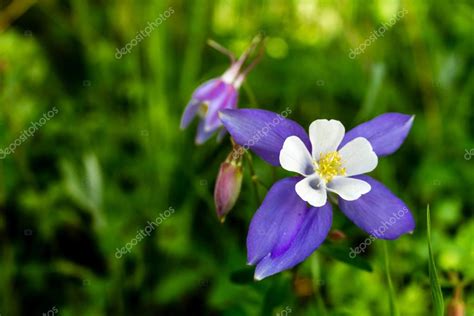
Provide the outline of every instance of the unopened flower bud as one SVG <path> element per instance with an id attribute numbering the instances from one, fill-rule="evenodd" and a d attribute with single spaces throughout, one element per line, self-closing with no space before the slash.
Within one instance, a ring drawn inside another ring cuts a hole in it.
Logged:
<path id="1" fill-rule="evenodd" d="M 225 217 L 234 206 L 240 193 L 243 175 L 242 168 L 242 155 L 235 153 L 240 153 L 239 150 L 240 146 L 234 144 L 234 149 L 228 156 L 225 162 L 222 163 L 217 177 L 214 193 L 214 198 L 217 215 L 220 221 L 224 223 Z"/>

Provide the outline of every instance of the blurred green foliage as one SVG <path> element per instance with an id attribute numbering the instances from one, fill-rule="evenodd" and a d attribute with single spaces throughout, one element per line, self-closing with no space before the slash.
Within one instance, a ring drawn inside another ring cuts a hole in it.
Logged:
<path id="1" fill-rule="evenodd" d="M 474 71 L 473 2 L 416 1 L 216 0 L 164 0 L 148 1 L 46 0 L 42 1 L 4 0 L 0 4 L 0 150 L 7 147 L 54 106 L 60 111 L 10 154 L 0 160 L 0 315 L 36 315 L 57 308 L 60 315 L 269 315 L 291 310 L 290 315 L 387 315 L 389 311 L 382 242 L 376 241 L 360 259 L 374 271 L 368 272 L 334 259 L 330 251 L 318 251 L 297 268 L 259 282 L 250 281 L 251 270 L 245 269 L 245 239 L 249 222 L 257 207 L 247 169 L 240 199 L 223 226 L 216 219 L 212 197 L 213 187 L 219 166 L 231 148 L 227 139 L 219 144 L 212 140 L 200 147 L 194 146 L 194 126 L 183 132 L 178 129 L 180 116 L 195 86 L 223 72 L 228 65 L 226 58 L 204 44 L 209 37 L 240 54 L 253 36 L 261 31 L 268 37 L 265 57 L 242 88 L 239 107 L 258 107 L 278 112 L 290 106 L 292 119 L 307 127 L 315 118 L 336 118 L 350 128 L 383 112 L 392 111 L 416 114 L 415 124 L 405 144 L 395 155 L 382 159 L 374 174 L 409 205 L 418 223 L 414 233 L 388 243 L 392 279 L 400 315 L 432 315 L 425 221 L 426 203 L 432 206 L 432 246 L 446 305 L 453 296 L 455 287 L 462 288 L 468 313 L 474 313 L 473 282 L 474 278 L 473 159 L 467 153 L 474 149 L 473 107 Z M 348 250 L 363 241 L 367 236 L 336 210 L 333 226 L 349 236 L 341 242 L 326 241 L 327 246 Z M 170 206 L 177 211 L 119 260 L 114 253 Z M 115 51 L 123 47 L 152 21 L 171 7 L 175 12 L 129 53 L 117 60 Z M 356 58 L 349 58 L 349 51 L 364 42 L 372 32 L 403 8 L 409 12 Z M 285 174 L 254 158 L 257 172 L 264 183 L 271 183 Z"/>

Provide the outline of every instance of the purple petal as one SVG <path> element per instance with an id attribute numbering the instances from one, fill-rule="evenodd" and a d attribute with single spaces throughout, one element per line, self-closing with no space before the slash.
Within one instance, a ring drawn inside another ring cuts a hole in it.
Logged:
<path id="1" fill-rule="evenodd" d="M 237 102 L 238 93 L 230 83 L 215 99 L 211 100 L 209 106 L 208 111 L 205 118 L 206 122 L 205 126 L 206 130 L 213 130 L 218 127 L 222 125 L 222 124 L 218 115 L 219 111 L 225 109 L 232 108 Z"/>
<path id="2" fill-rule="evenodd" d="M 206 131 L 204 127 L 205 125 L 205 123 L 202 119 L 199 123 L 195 140 L 196 145 L 200 145 L 207 141 L 213 134 L 215 131 L 216 130 Z"/>
<path id="3" fill-rule="evenodd" d="M 246 149 L 251 149 L 264 160 L 273 165 L 280 166 L 279 157 L 280 151 L 286 138 L 293 135 L 298 136 L 305 144 L 309 151 L 311 147 L 309 139 L 304 129 L 297 123 L 273 112 L 264 110 L 250 109 L 238 109 L 234 110 L 224 110 L 220 112 L 220 117 L 222 122 L 236 142 Z"/>
<path id="4" fill-rule="evenodd" d="M 231 99 L 229 101 L 226 106 L 226 109 L 237 109 L 238 107 L 238 101 L 239 93 L 237 88 L 235 92 L 235 93 Z"/>
<path id="5" fill-rule="evenodd" d="M 345 136 L 339 147 L 340 149 L 351 140 L 359 137 L 363 137 L 369 140 L 377 156 L 385 156 L 393 153 L 402 145 L 410 130 L 415 116 L 398 113 L 385 113 L 357 126 L 344 135 Z"/>
<path id="6" fill-rule="evenodd" d="M 259 280 L 292 267 L 304 260 L 322 243 L 329 231 L 332 220 L 332 211 L 329 203 L 321 208 L 310 208 L 296 193 L 294 187 L 301 177 L 294 177 L 281 180 L 274 184 L 268 193 L 264 201 L 252 220 L 247 238 L 248 260 L 249 264 L 257 264 L 255 278 Z"/>
<path id="7" fill-rule="evenodd" d="M 186 107 L 181 119 L 180 128 L 183 129 L 187 127 L 193 119 L 195 117 L 200 105 L 200 101 L 195 100 L 191 100 Z"/>
<path id="8" fill-rule="evenodd" d="M 193 99 L 204 101 L 214 97 L 222 92 L 223 89 L 225 89 L 226 85 L 221 79 L 212 79 L 206 82 L 205 82 L 198 87 L 194 92 L 192 96 L 192 100 Z"/>
<path id="9" fill-rule="evenodd" d="M 371 185 L 371 189 L 368 193 L 363 195 L 358 199 L 354 201 L 346 201 L 339 197 L 339 206 L 343 213 L 352 221 L 363 230 L 377 238 L 384 239 L 397 239 L 401 234 L 410 233 L 415 229 L 415 223 L 412 214 L 404 202 L 397 197 L 388 189 L 383 184 L 368 176 L 362 175 L 353 177 L 365 181 Z"/>
<path id="10" fill-rule="evenodd" d="M 255 264 L 273 250 L 278 243 L 281 249 L 284 245 L 288 245 L 298 229 L 302 220 L 302 216 L 308 208 L 306 204 L 295 192 L 295 185 L 301 177 L 292 177 L 283 179 L 275 183 L 268 192 L 262 204 L 255 214 L 251 222 L 247 238 L 247 260 L 249 264 Z"/>

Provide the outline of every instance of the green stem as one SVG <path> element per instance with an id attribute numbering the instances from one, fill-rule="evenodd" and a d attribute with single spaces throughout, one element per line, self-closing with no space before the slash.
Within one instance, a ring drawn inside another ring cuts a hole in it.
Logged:
<path id="1" fill-rule="evenodd" d="M 389 297 L 390 315 L 393 316 L 399 316 L 399 312 L 397 307 L 395 298 L 395 294 L 390 274 L 389 265 L 389 259 L 388 252 L 387 241 L 383 241 L 384 253 L 385 270 L 389 289 Z"/>
<path id="2" fill-rule="evenodd" d="M 432 249 L 431 240 L 431 231 L 430 208 L 427 204 L 427 236 L 428 242 L 429 260 L 428 264 L 429 270 L 429 274 L 433 303 L 434 315 L 439 316 L 444 315 L 444 301 L 442 292 L 438 276 L 434 258 Z"/>
<path id="3" fill-rule="evenodd" d="M 259 179 L 258 181 L 258 176 L 256 175 L 251 155 L 247 152 L 245 154 L 246 159 L 248 163 L 249 169 L 251 175 L 252 183 L 255 193 L 257 205 L 261 203 L 258 190 L 258 186 L 257 186 Z"/>
<path id="4" fill-rule="evenodd" d="M 256 98 L 255 95 L 250 87 L 247 82 L 244 82 L 243 87 L 247 95 L 252 106 L 256 108 L 259 108 L 259 106 Z"/>
<path id="5" fill-rule="evenodd" d="M 320 261 L 318 263 L 319 256 L 315 251 L 310 257 L 310 267 L 312 278 L 312 280 L 316 302 L 316 306 L 318 313 L 318 315 L 325 316 L 327 315 L 327 312 L 323 297 L 322 296 L 321 286 L 323 283 L 321 277 L 324 273 L 321 273 L 321 269 L 322 265 Z"/>
<path id="6" fill-rule="evenodd" d="M 260 180 L 260 178 L 257 178 L 256 180 L 258 184 L 264 188 L 268 191 L 269 190 L 269 186 L 267 184 Z"/>

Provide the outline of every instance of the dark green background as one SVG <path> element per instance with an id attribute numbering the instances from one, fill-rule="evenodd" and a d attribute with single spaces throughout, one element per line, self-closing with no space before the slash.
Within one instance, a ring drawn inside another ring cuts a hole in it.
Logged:
<path id="1" fill-rule="evenodd" d="M 228 66 L 227 58 L 205 44 L 210 37 L 240 55 L 255 34 L 264 33 L 268 38 L 264 57 L 241 90 L 240 107 L 257 107 L 279 112 L 290 106 L 292 118 L 306 128 L 317 118 L 340 119 L 348 129 L 379 114 L 392 111 L 416 115 L 414 126 L 404 145 L 394 155 L 381 159 L 374 175 L 408 204 L 417 222 L 415 233 L 387 243 L 396 296 L 401 315 L 432 315 L 426 235 L 426 204 L 431 204 L 433 249 L 447 306 L 457 283 L 467 283 L 463 293 L 469 312 L 473 314 L 474 240 L 473 199 L 474 165 L 474 142 L 473 111 L 474 71 L 473 8 L 472 1 L 349 1 L 275 0 L 165 1 L 47 0 L 32 4 L 24 0 L 1 0 L 0 9 L 0 148 L 5 148 L 21 135 L 22 131 L 54 107 L 60 111 L 13 153 L 0 160 L 0 315 L 40 315 L 56 307 L 60 315 L 275 315 L 289 307 L 291 315 L 388 315 L 388 294 L 383 261 L 383 242 L 376 240 L 360 258 L 374 269 L 371 273 L 335 260 L 331 249 L 320 250 L 295 269 L 257 283 L 247 280 L 246 259 L 245 239 L 249 222 L 257 206 L 247 167 L 240 199 L 223 226 L 216 219 L 212 194 L 218 168 L 231 148 L 228 139 L 218 145 L 214 139 L 197 148 L 193 142 L 196 124 L 184 132 L 179 130 L 179 118 L 192 92 L 199 84 L 222 73 Z M 324 244 L 347 252 L 368 237 L 335 208 L 333 228 L 343 231 L 348 239 Z M 113 253 L 170 206 L 176 210 L 171 216 L 120 260 Z M 116 49 L 121 47 L 171 6 L 175 12 L 128 54 L 116 60 Z M 349 51 L 364 42 L 380 25 L 404 8 L 409 12 L 355 59 L 349 59 Z M 267 185 L 288 174 L 270 167 L 254 156 L 255 169 Z M 259 188 L 261 199 L 265 189 Z"/>

